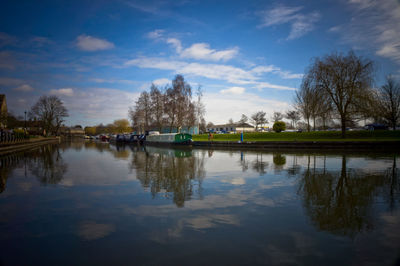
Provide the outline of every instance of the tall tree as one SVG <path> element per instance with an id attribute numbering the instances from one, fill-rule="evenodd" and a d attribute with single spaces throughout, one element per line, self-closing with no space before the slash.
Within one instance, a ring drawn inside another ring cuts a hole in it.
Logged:
<path id="1" fill-rule="evenodd" d="M 336 53 L 320 58 L 316 58 L 313 63 L 307 74 L 311 75 L 312 87 L 319 93 L 327 95 L 332 103 L 334 109 L 340 117 L 341 123 L 342 137 L 345 138 L 346 127 L 346 123 L 351 120 L 352 116 L 357 112 L 357 105 L 358 99 L 362 98 L 364 94 L 369 94 L 370 86 L 373 80 L 372 74 L 373 72 L 373 61 L 356 56 L 353 52 L 350 52 L 346 55 Z"/>
<path id="2" fill-rule="evenodd" d="M 153 84 L 151 84 L 150 92 L 151 110 L 152 116 L 153 114 L 154 121 L 159 131 L 161 131 L 163 124 L 162 125 L 163 120 L 164 110 L 164 96 L 160 89 L 158 88 Z"/>
<path id="3" fill-rule="evenodd" d="M 56 96 L 41 96 L 37 102 L 33 105 L 30 111 L 29 115 L 31 119 L 35 119 L 41 122 L 42 128 L 46 131 L 46 135 L 50 133 L 55 135 L 58 134 L 59 129 L 63 122 L 65 117 L 68 117 L 68 112 L 62 101 Z"/>
<path id="4" fill-rule="evenodd" d="M 122 133 L 131 131 L 131 126 L 130 128 L 129 121 L 126 119 L 118 119 L 120 120 L 115 120 L 113 123 L 112 128 L 114 132 L 112 133 Z"/>
<path id="5" fill-rule="evenodd" d="M 400 84 L 395 81 L 390 75 L 387 79 L 385 84 L 379 88 L 378 93 L 378 111 L 382 118 L 387 122 L 395 129 L 400 117 Z"/>
<path id="6" fill-rule="evenodd" d="M 295 98 L 295 102 L 296 108 L 301 114 L 306 122 L 307 126 L 307 131 L 310 132 L 310 120 L 314 111 L 315 101 L 316 97 L 315 96 L 315 91 L 313 87 L 312 86 L 312 80 L 311 75 L 308 74 L 304 76 L 299 90 L 296 90 Z"/>
<path id="7" fill-rule="evenodd" d="M 243 124 L 247 122 L 248 121 L 248 117 L 244 114 L 242 114 L 241 118 L 238 122 L 238 123 Z"/>
<path id="8" fill-rule="evenodd" d="M 263 125 L 263 124 L 267 123 L 266 114 L 266 113 L 262 111 L 259 111 L 255 113 L 251 116 L 251 119 L 256 128 L 256 132 L 257 130 L 259 125 Z"/>
<path id="9" fill-rule="evenodd" d="M 296 122 L 300 120 L 300 115 L 298 111 L 294 110 L 288 110 L 286 113 L 286 118 L 290 120 L 291 120 L 291 125 L 294 129 L 296 126 Z"/>
<path id="10" fill-rule="evenodd" d="M 176 103 L 177 108 L 177 112 L 176 117 L 177 127 L 180 128 L 185 125 L 185 118 L 187 117 L 189 110 L 191 102 L 192 92 L 191 86 L 185 81 L 183 76 L 181 75 L 176 75 L 173 81 L 172 82 L 173 89 L 175 92 L 177 96 L 177 105 Z M 196 111 L 193 108 L 192 111 Z"/>
<path id="11" fill-rule="evenodd" d="M 280 112 L 274 112 L 272 118 L 272 119 L 274 122 L 281 121 L 284 117 L 284 115 Z"/>
<path id="12" fill-rule="evenodd" d="M 198 86 L 196 93 L 197 98 L 196 105 L 196 120 L 199 131 L 200 129 L 200 125 L 202 120 L 204 120 L 205 111 L 205 107 L 202 101 L 203 93 L 202 87 L 200 86 Z"/>

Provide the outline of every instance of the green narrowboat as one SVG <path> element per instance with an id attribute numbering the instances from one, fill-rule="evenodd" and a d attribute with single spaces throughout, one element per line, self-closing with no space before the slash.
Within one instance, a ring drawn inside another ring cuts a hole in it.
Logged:
<path id="1" fill-rule="evenodd" d="M 191 134 L 183 133 L 170 133 L 168 134 L 160 134 L 150 135 L 146 136 L 146 140 L 145 143 L 150 144 L 171 144 L 190 145 L 192 142 L 192 136 Z"/>

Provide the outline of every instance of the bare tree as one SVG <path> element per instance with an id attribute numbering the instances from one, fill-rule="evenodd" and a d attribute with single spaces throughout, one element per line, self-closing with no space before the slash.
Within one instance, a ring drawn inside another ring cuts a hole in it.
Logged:
<path id="1" fill-rule="evenodd" d="M 150 96 L 148 92 L 144 91 L 140 95 L 136 102 L 135 101 L 135 106 L 130 108 L 129 112 L 129 116 L 132 122 L 133 128 L 137 130 L 139 132 L 143 132 L 149 129 L 150 126 L 152 122 L 152 116 L 151 103 Z"/>
<path id="2" fill-rule="evenodd" d="M 181 75 L 176 75 L 173 81 L 172 82 L 173 89 L 175 92 L 177 96 L 177 104 L 176 102 L 177 110 L 176 119 L 177 123 L 177 127 L 180 128 L 185 125 L 185 117 L 187 117 L 187 113 L 189 110 L 191 103 L 192 92 L 191 87 L 184 79 L 185 78 Z M 195 109 L 192 109 L 193 112 L 195 112 Z"/>
<path id="3" fill-rule="evenodd" d="M 345 138 L 346 127 L 346 123 L 351 120 L 352 116 L 357 112 L 356 104 L 358 99 L 367 93 L 373 80 L 372 74 L 373 72 L 373 62 L 369 60 L 358 57 L 352 52 L 350 52 L 346 55 L 336 53 L 323 57 L 322 59 L 318 58 L 315 59 L 308 73 L 311 77 L 312 85 L 311 87 L 315 88 L 317 93 L 326 94 L 329 98 L 335 111 L 340 115 L 342 133 L 342 137 Z"/>
<path id="4" fill-rule="evenodd" d="M 205 111 L 205 107 L 202 101 L 203 93 L 201 86 L 198 86 L 196 93 L 197 97 L 196 106 L 196 120 L 199 131 L 200 131 L 200 125 L 202 120 L 204 120 Z"/>
<path id="5" fill-rule="evenodd" d="M 241 118 L 238 122 L 238 123 L 243 124 L 247 122 L 248 121 L 248 117 L 244 114 L 242 114 Z"/>
<path id="6" fill-rule="evenodd" d="M 152 115 L 154 119 L 154 123 L 155 123 L 159 131 L 161 131 L 162 127 L 163 118 L 164 112 L 164 96 L 160 89 L 158 88 L 153 84 L 152 83 L 150 90 L 151 111 Z"/>
<path id="7" fill-rule="evenodd" d="M 35 119 L 41 121 L 43 129 L 46 130 L 46 134 L 51 133 L 57 135 L 60 127 L 64 121 L 64 117 L 68 117 L 68 112 L 63 103 L 57 96 L 41 96 L 39 99 L 31 109 L 29 115 L 31 119 Z"/>
<path id="8" fill-rule="evenodd" d="M 272 118 L 272 119 L 274 122 L 281 121 L 284 117 L 284 115 L 280 112 L 274 112 Z"/>
<path id="9" fill-rule="evenodd" d="M 307 130 L 309 133 L 310 129 L 310 118 L 312 117 L 314 102 L 314 96 L 315 94 L 312 87 L 311 86 L 311 80 L 310 75 L 305 75 L 303 78 L 300 89 L 296 91 L 295 98 L 295 103 L 296 109 L 300 112 L 307 124 Z"/>
<path id="10" fill-rule="evenodd" d="M 253 123 L 256 127 L 256 132 L 257 130 L 259 125 L 262 125 L 268 122 L 265 116 L 266 116 L 266 113 L 262 111 L 259 111 L 255 113 L 251 116 L 251 119 Z"/>
<path id="11" fill-rule="evenodd" d="M 379 88 L 378 93 L 378 110 L 383 119 L 390 124 L 393 128 L 394 131 L 400 118 L 400 84 L 395 81 L 392 76 L 388 76 L 386 82 L 383 86 Z"/>
<path id="12" fill-rule="evenodd" d="M 171 133 L 174 128 L 180 129 L 184 126 L 191 127 L 195 125 L 199 125 L 205 112 L 204 107 L 201 101 L 202 95 L 200 86 L 197 92 L 197 102 L 192 101 L 192 94 L 190 85 L 185 81 L 182 75 L 176 75 L 172 83 L 172 87 L 167 87 L 162 91 L 153 84 L 151 86 L 150 93 L 145 91 L 141 93 L 134 106 L 130 107 L 129 111 L 129 115 L 133 128 L 140 132 L 156 128 L 161 131 L 163 126 L 168 126 Z"/>
<path id="13" fill-rule="evenodd" d="M 234 121 L 231 117 L 228 122 L 230 125 L 234 124 Z"/>
<path id="14" fill-rule="evenodd" d="M 300 115 L 298 111 L 294 110 L 288 110 L 286 113 L 286 118 L 290 120 L 291 120 L 291 124 L 292 128 L 295 128 L 296 127 L 296 123 L 300 120 Z"/>

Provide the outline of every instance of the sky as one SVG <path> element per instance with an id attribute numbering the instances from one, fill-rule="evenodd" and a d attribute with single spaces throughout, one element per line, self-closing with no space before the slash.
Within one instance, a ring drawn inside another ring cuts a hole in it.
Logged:
<path id="1" fill-rule="evenodd" d="M 400 0 L 362 0 L 248 1 L 167 0 L 75 1 L 33 1 L 3 0 L 0 12 L 0 94 L 6 94 L 8 109 L 15 115 L 22 115 L 43 95 L 55 95 L 60 97 L 69 111 L 65 124 L 70 126 L 78 124 L 85 126 L 110 123 L 117 119 L 128 118 L 128 110 L 140 93 L 150 88 L 151 83 L 164 88 L 178 74 L 182 74 L 195 91 L 201 85 L 206 112 L 205 117 L 207 122 L 226 123 L 231 119 L 238 121 L 243 113 L 249 116 L 258 111 L 265 111 L 270 119 L 274 111 L 284 112 L 293 108 L 293 101 L 296 89 L 300 86 L 303 74 L 314 58 L 336 53 L 348 53 L 351 49 L 359 56 L 373 60 L 375 64 L 375 86 L 381 86 L 388 74 L 400 79 Z"/>

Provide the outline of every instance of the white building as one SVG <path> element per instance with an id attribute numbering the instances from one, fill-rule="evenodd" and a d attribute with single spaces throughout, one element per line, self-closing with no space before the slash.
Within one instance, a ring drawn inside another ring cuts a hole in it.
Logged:
<path id="1" fill-rule="evenodd" d="M 220 132 L 233 132 L 237 133 L 244 132 L 253 132 L 256 130 L 255 129 L 252 125 L 245 123 L 240 123 L 242 124 L 236 123 L 234 124 L 229 124 L 213 125 L 212 127 L 208 128 L 206 128 L 207 132 L 215 132 L 213 133 Z"/>

